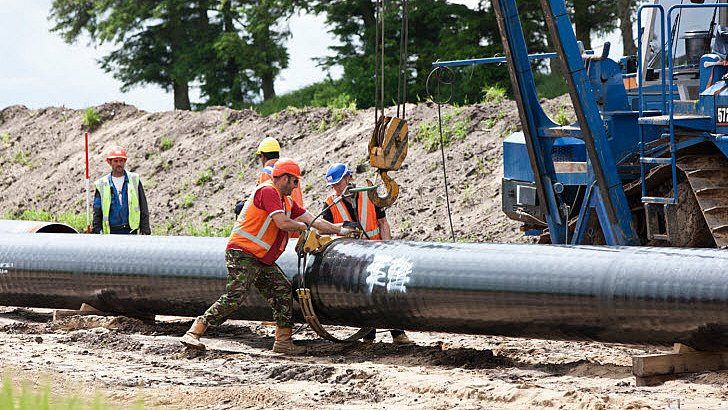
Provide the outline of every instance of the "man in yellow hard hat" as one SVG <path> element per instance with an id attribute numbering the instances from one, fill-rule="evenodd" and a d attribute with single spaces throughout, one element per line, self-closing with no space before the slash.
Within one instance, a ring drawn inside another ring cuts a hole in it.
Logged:
<path id="1" fill-rule="evenodd" d="M 274 137 L 265 137 L 260 143 L 256 152 L 257 155 L 263 168 L 258 176 L 257 183 L 258 185 L 267 180 L 272 179 L 272 170 L 280 155 L 281 148 L 279 143 Z M 298 205 L 302 207 L 304 206 L 300 184 L 295 187 L 290 196 Z"/>
<path id="2" fill-rule="evenodd" d="M 274 164 L 279 160 L 281 148 L 278 140 L 272 137 L 265 137 L 259 144 L 256 154 L 259 159 L 260 163 L 263 167 L 257 177 L 256 186 L 272 178 L 272 172 Z M 290 196 L 299 206 L 304 207 L 304 203 L 301 188 L 301 183 L 295 187 Z M 235 213 L 237 217 L 244 206 L 245 201 L 241 200 L 235 204 Z M 298 237 L 298 232 L 293 232 L 291 237 Z"/>
<path id="3" fill-rule="evenodd" d="M 92 232 L 108 234 L 140 234 L 147 235 L 151 233 L 147 203 L 142 183 L 138 174 L 125 171 L 125 165 L 128 158 L 125 149 L 119 146 L 113 146 L 105 158 L 111 169 L 110 173 L 98 179 L 95 183 L 94 211 Z"/>

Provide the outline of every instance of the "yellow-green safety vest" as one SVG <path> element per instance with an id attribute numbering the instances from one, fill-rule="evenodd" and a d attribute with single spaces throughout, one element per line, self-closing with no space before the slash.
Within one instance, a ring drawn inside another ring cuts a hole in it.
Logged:
<path id="1" fill-rule="evenodd" d="M 139 179 L 139 175 L 135 173 L 125 171 L 129 182 L 127 185 L 127 193 L 129 214 L 128 217 L 129 226 L 131 230 L 138 230 L 141 217 L 138 194 Z M 109 214 L 112 196 L 109 181 L 109 173 L 103 177 L 99 178 L 95 183 L 96 189 L 100 192 L 102 213 L 103 217 L 102 230 L 104 234 L 110 234 Z M 118 194 L 123 195 L 120 191 Z"/>

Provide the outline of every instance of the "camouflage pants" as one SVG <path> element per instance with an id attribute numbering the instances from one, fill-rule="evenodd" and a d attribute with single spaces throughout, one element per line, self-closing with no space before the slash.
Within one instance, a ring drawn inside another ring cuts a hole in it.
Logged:
<path id="1" fill-rule="evenodd" d="M 263 264 L 253 257 L 240 250 L 227 250 L 225 257 L 228 273 L 228 279 L 225 293 L 198 319 L 207 325 L 218 326 L 237 311 L 240 305 L 246 298 L 251 286 L 254 285 L 271 306 L 274 320 L 279 327 L 292 327 L 292 291 L 290 282 L 280 268 L 276 265 L 267 265 Z"/>

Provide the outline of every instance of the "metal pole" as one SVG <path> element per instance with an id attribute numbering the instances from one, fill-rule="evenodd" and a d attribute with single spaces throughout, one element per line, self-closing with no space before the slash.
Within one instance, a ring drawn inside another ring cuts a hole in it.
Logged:
<path id="1" fill-rule="evenodd" d="M 91 233 L 90 220 L 91 222 L 90 213 L 90 194 L 89 171 L 89 133 L 85 131 L 84 135 L 85 139 L 85 180 L 86 202 L 86 220 L 87 224 L 86 229 L 86 233 Z"/>

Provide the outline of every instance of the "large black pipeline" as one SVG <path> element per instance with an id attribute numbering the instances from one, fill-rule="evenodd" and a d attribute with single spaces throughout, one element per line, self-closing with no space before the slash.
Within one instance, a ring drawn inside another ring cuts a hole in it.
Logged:
<path id="1" fill-rule="evenodd" d="M 324 253 L 309 259 L 305 281 L 312 291 L 313 302 L 322 323 L 522 337 L 667 345 L 677 342 L 708 350 L 728 349 L 728 255 L 724 250 L 626 247 L 620 248 L 559 246 L 339 240 L 330 245 Z M 103 310 L 134 314 L 149 313 L 196 316 L 205 310 L 224 290 L 226 272 L 223 256 L 227 238 L 33 234 L 0 234 L 0 305 L 77 309 L 84 302 Z M 269 307 L 258 293 L 253 291 L 237 317 L 255 320 L 270 320 Z M 295 285 L 298 281 L 296 256 L 290 247 L 278 262 Z"/>

